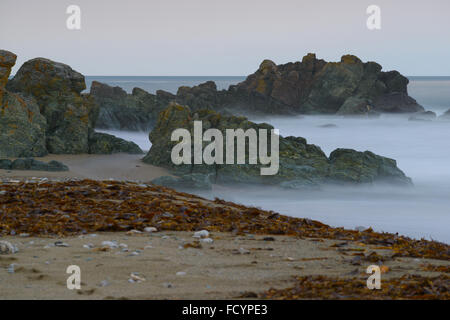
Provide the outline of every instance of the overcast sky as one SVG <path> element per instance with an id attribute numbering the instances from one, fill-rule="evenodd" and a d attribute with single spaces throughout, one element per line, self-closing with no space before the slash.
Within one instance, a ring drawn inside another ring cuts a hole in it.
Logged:
<path id="1" fill-rule="evenodd" d="M 246 75 L 255 71 L 262 60 L 268 58 L 279 64 L 299 60 L 308 52 L 315 52 L 319 58 L 333 61 L 348 53 L 355 54 L 365 61 L 370 60 L 379 62 L 387 70 L 395 69 L 406 75 L 450 75 L 450 0 L 444 0 L 305 0 L 119 0 L 38 0 L 0 0 L 0 48 L 12 51 L 18 55 L 18 65 L 33 57 L 45 57 L 66 63 L 86 75 Z M 381 8 L 381 30 L 371 31 L 366 27 L 366 9 L 373 3 Z M 81 30 L 68 30 L 66 26 L 66 8 L 73 3 L 81 8 Z"/>

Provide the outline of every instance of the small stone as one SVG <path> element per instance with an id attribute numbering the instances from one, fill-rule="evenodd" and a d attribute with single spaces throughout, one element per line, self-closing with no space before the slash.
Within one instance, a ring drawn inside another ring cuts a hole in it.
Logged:
<path id="1" fill-rule="evenodd" d="M 19 236 L 22 237 L 28 237 L 31 235 L 28 233 L 20 233 Z"/>
<path id="2" fill-rule="evenodd" d="M 131 230 L 125 233 L 128 235 L 139 234 L 143 233 L 141 232 L 143 231 L 136 230 L 132 229 L 134 230 Z"/>
<path id="3" fill-rule="evenodd" d="M 166 288 L 171 288 L 174 286 L 170 283 L 166 283 L 168 282 L 164 283 L 163 282 L 163 286 Z"/>
<path id="4" fill-rule="evenodd" d="M 110 249 L 117 248 L 118 248 L 118 245 L 116 241 L 103 241 L 102 244 L 102 246 L 112 248 Z"/>
<path id="5" fill-rule="evenodd" d="M 186 272 L 178 272 L 177 271 L 176 276 L 185 276 L 186 274 Z"/>
<path id="6" fill-rule="evenodd" d="M 128 248 L 128 245 L 123 243 L 120 243 L 119 246 L 121 248 Z"/>
<path id="7" fill-rule="evenodd" d="M 66 243 L 61 241 L 57 241 L 53 244 L 57 247 L 69 247 L 69 244 Z"/>
<path id="8" fill-rule="evenodd" d="M 205 238 L 209 237 L 209 232 L 206 230 L 200 230 L 202 231 L 198 231 L 194 233 L 193 237 L 196 238 Z"/>
<path id="9" fill-rule="evenodd" d="M 146 249 L 151 249 L 154 247 L 151 245 L 147 245 L 143 248 Z"/>
<path id="10" fill-rule="evenodd" d="M 104 280 L 100 282 L 99 286 L 101 287 L 105 287 L 110 285 L 110 282 L 108 280 Z"/>
<path id="11" fill-rule="evenodd" d="M 157 228 L 153 227 L 147 227 L 143 229 L 145 230 L 144 231 L 148 233 L 153 233 L 158 231 Z"/>
<path id="12" fill-rule="evenodd" d="M 83 248 L 90 249 L 91 249 L 95 246 L 91 243 L 87 243 L 89 244 L 85 244 L 84 243 Z"/>
<path id="13" fill-rule="evenodd" d="M 17 246 L 16 246 L 11 243 L 7 241 L 0 241 L 0 254 L 14 254 L 18 252 L 18 250 Z"/>
<path id="14" fill-rule="evenodd" d="M 135 282 L 142 282 L 146 281 L 146 279 L 138 274 L 134 272 L 130 274 L 130 279 L 134 281 Z"/>
<path id="15" fill-rule="evenodd" d="M 250 254 L 250 251 L 246 249 L 242 248 L 240 248 L 239 251 L 240 254 Z"/>
<path id="16" fill-rule="evenodd" d="M 204 238 L 199 240 L 201 241 L 199 242 L 210 244 L 214 242 L 214 240 L 210 238 Z"/>

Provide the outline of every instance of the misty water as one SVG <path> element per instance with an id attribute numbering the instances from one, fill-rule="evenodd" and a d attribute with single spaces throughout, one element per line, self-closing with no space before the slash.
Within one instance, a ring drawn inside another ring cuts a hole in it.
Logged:
<path id="1" fill-rule="evenodd" d="M 215 186 L 212 192 L 202 193 L 207 197 L 217 197 L 240 203 L 259 207 L 292 216 L 310 218 L 338 227 L 353 228 L 358 226 L 371 227 L 375 230 L 396 233 L 416 238 L 432 239 L 450 243 L 450 122 L 438 121 L 408 121 L 408 116 L 394 116 L 384 115 L 377 119 L 355 119 L 321 116 L 253 118 L 256 122 L 267 122 L 279 129 L 282 136 L 302 136 L 312 143 L 320 146 L 327 155 L 336 148 L 350 148 L 362 151 L 368 150 L 397 160 L 398 166 L 415 182 L 413 187 L 405 188 L 382 185 L 370 185 L 354 187 L 337 187 L 325 186 L 321 191 L 296 191 L 257 186 Z M 428 110 L 434 111 L 439 115 L 450 108 L 450 78 L 412 78 L 409 87 L 409 93 Z M 149 149 L 148 133 L 109 132 L 136 142 L 145 150 Z M 331 124 L 335 126 L 322 127 Z"/>

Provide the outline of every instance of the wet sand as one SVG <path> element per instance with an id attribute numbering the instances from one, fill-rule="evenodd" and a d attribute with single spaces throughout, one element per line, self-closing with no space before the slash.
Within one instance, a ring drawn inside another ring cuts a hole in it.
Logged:
<path id="1" fill-rule="evenodd" d="M 19 253 L 0 256 L 0 299 L 229 299 L 243 297 L 251 298 L 270 288 L 286 288 L 293 282 L 293 276 L 316 275 L 345 278 L 359 277 L 367 280 L 365 272 L 370 262 L 354 265 L 351 261 L 354 257 L 349 252 L 375 252 L 384 257 L 392 256 L 392 251 L 356 243 L 349 244 L 345 251 L 331 245 L 343 242 L 333 240 L 301 239 L 285 236 L 271 236 L 275 241 L 269 241 L 262 235 L 237 235 L 215 232 L 210 235 L 215 241 L 211 244 L 202 243 L 202 248 L 184 248 L 184 244 L 193 242 L 192 232 L 169 232 L 133 234 L 123 232 L 91 234 L 60 239 L 12 236 L 1 237 L 19 247 Z M 382 274 L 382 280 L 409 274 L 415 274 L 429 277 L 438 276 L 438 272 L 426 272 L 421 265 L 428 264 L 450 266 L 450 261 L 410 258 L 385 259 L 389 271 Z M 78 265 L 81 269 L 81 290 L 68 290 L 66 283 L 68 276 L 65 271 L 69 265 Z M 102 242 L 115 240 L 120 247 L 111 249 L 103 249 Z M 131 273 L 135 273 L 146 281 L 130 283 Z M 52 246 L 57 241 L 65 242 L 69 247 Z M 14 273 L 8 273 L 7 268 L 14 263 Z M 83 248 L 90 243 L 93 248 Z"/>
<path id="2" fill-rule="evenodd" d="M 14 178 L 21 179 L 34 177 L 39 178 L 45 177 L 53 180 L 72 179 L 82 179 L 105 180 L 111 179 L 125 181 L 149 181 L 163 175 L 169 175 L 168 171 L 162 168 L 147 164 L 141 161 L 143 155 L 116 154 L 108 155 L 100 155 L 83 154 L 79 155 L 50 155 L 43 157 L 37 157 L 34 159 L 46 162 L 53 160 L 60 161 L 69 167 L 69 172 L 55 172 L 20 170 L 0 170 L 0 178 Z"/>

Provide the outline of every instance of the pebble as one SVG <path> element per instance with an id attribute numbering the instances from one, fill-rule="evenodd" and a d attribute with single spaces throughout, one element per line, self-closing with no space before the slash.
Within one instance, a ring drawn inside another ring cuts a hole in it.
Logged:
<path id="1" fill-rule="evenodd" d="M 0 241 L 0 254 L 14 254 L 18 252 L 19 251 L 17 247 L 11 243 L 7 241 Z"/>
<path id="2" fill-rule="evenodd" d="M 10 273 L 15 273 L 15 266 L 17 265 L 13 264 L 10 264 L 7 268 L 7 272 Z"/>
<path id="3" fill-rule="evenodd" d="M 61 241 L 57 241 L 53 244 L 57 247 L 69 247 L 69 244 L 66 243 Z"/>
<path id="4" fill-rule="evenodd" d="M 84 243 L 83 248 L 90 249 L 91 249 L 95 246 L 91 243 L 87 243 L 89 244 L 85 244 Z"/>
<path id="5" fill-rule="evenodd" d="M 214 242 L 214 240 L 210 238 L 204 238 L 199 240 L 201 241 L 199 242 L 210 244 Z"/>
<path id="6" fill-rule="evenodd" d="M 198 231 L 194 233 L 193 237 L 196 238 L 205 238 L 209 237 L 209 232 L 206 230 L 200 230 L 202 231 Z"/>
<path id="7" fill-rule="evenodd" d="M 186 272 L 178 272 L 177 271 L 176 276 L 185 276 L 186 274 Z"/>
<path id="8" fill-rule="evenodd" d="M 110 282 L 108 280 L 104 280 L 100 282 L 99 286 L 101 287 L 105 287 L 110 285 Z"/>
<path id="9" fill-rule="evenodd" d="M 139 282 L 137 283 L 142 282 L 147 280 L 143 277 L 139 275 L 139 273 L 134 272 L 130 274 L 130 279 L 128 280 L 133 280 L 135 282 Z"/>
<path id="10" fill-rule="evenodd" d="M 166 288 L 172 288 L 173 287 L 172 283 L 166 283 L 168 282 L 164 283 L 163 282 L 163 286 Z"/>
<path id="11" fill-rule="evenodd" d="M 239 251 L 240 254 L 250 254 L 250 251 L 246 249 L 242 248 L 240 248 Z"/>
<path id="12" fill-rule="evenodd" d="M 22 237 L 28 237 L 31 235 L 28 233 L 20 233 L 19 236 Z"/>
<path id="13" fill-rule="evenodd" d="M 116 241 L 103 241 L 102 244 L 102 246 L 104 246 L 108 247 L 112 249 L 114 248 L 118 248 L 118 245 Z"/>
<path id="14" fill-rule="evenodd" d="M 147 227 L 143 229 L 145 230 L 144 231 L 148 233 L 153 233 L 158 231 L 157 228 L 153 227 Z"/>
<path id="15" fill-rule="evenodd" d="M 143 232 L 138 230 L 132 229 L 134 230 L 129 230 L 131 231 L 126 232 L 127 235 L 140 234 Z"/>

